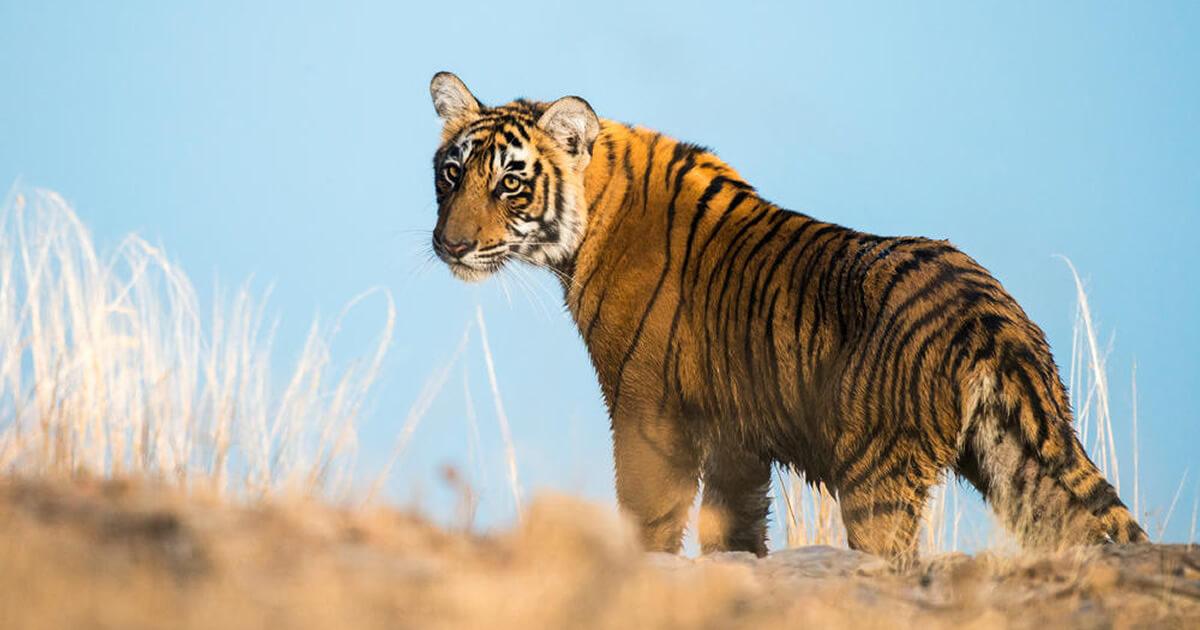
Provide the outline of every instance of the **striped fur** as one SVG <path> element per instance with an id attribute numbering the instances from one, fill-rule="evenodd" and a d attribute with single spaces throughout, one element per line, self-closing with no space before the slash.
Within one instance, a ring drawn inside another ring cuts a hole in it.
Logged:
<path id="1" fill-rule="evenodd" d="M 700 537 L 703 550 L 743 550 L 764 554 L 771 463 L 780 461 L 837 492 L 851 547 L 899 559 L 915 558 L 917 529 L 928 491 L 949 468 L 981 490 L 1002 521 L 1029 547 L 1146 540 L 1146 535 L 1083 450 L 1074 432 L 1068 399 L 1042 332 L 987 270 L 944 240 L 876 236 L 822 221 L 770 204 L 715 154 L 646 129 L 598 119 L 584 101 L 570 96 L 551 105 L 522 101 L 486 109 L 450 74 L 435 76 L 432 92 L 446 128 L 435 160 L 440 207 L 434 247 L 460 278 L 479 279 L 514 258 L 554 270 L 564 287 L 565 302 L 590 352 L 611 417 L 619 503 L 640 522 L 647 548 L 676 552 L 699 481 L 704 480 Z M 509 195 L 504 179 L 513 155 L 520 155 L 520 190 Z M 446 165 L 458 163 L 457 177 L 447 177 Z"/>

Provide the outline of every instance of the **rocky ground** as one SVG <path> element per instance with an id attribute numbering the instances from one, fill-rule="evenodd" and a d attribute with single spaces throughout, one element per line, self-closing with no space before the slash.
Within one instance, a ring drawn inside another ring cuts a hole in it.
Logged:
<path id="1" fill-rule="evenodd" d="M 741 553 L 691 559 L 640 552 L 629 527 L 610 510 L 562 497 L 544 497 L 534 503 L 511 533 L 485 537 L 441 530 L 412 515 L 385 509 L 344 510 L 302 500 L 245 506 L 131 482 L 61 482 L 0 480 L 0 628 L 494 628 L 813 627 L 1200 627 L 1200 550 L 1181 545 L 1146 545 L 1078 550 L 1047 556 L 941 556 L 899 574 L 878 558 L 838 548 L 809 547 L 778 552 L 763 560 Z"/>

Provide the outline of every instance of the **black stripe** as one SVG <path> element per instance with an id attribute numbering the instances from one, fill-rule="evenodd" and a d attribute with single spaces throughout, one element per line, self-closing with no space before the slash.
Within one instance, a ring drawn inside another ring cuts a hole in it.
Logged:
<path id="1" fill-rule="evenodd" d="M 878 346 L 876 359 L 871 369 L 865 389 L 869 397 L 864 407 L 875 410 L 875 422 L 854 451 L 842 464 L 840 475 L 846 473 L 869 448 L 870 443 L 880 440 L 887 444 L 881 457 L 895 447 L 895 434 L 904 430 L 904 416 L 899 406 L 898 380 L 894 374 L 899 371 L 900 360 L 904 354 L 904 348 L 913 335 L 947 313 L 945 306 L 948 302 L 961 299 L 961 295 L 972 294 L 978 283 L 968 282 L 961 286 L 940 306 L 934 305 L 920 317 L 904 328 L 905 334 L 898 343 L 890 333 L 898 321 L 895 317 L 883 331 L 889 332 Z M 936 278 L 911 295 L 901 307 L 905 311 L 941 285 Z M 876 380 L 882 373 L 885 380 L 890 373 L 893 377 L 890 392 L 890 405 L 885 407 L 880 396 L 881 386 L 876 384 Z M 893 355 L 892 371 L 882 372 L 884 359 Z M 895 415 L 891 425 L 881 416 L 885 412 Z"/>
<path id="2" fill-rule="evenodd" d="M 817 370 L 817 360 L 822 347 L 818 342 L 822 340 L 819 331 L 823 329 L 826 307 L 829 302 L 838 300 L 838 296 L 829 294 L 827 287 L 827 281 L 831 276 L 840 256 L 844 251 L 849 237 L 843 229 L 834 237 L 822 244 L 820 252 L 813 257 L 814 262 L 820 260 L 826 249 L 833 244 L 834 238 L 841 238 L 839 247 L 829 255 L 828 263 L 823 265 L 817 270 L 818 280 L 816 291 L 816 299 L 813 305 L 813 315 L 808 336 L 809 344 L 806 361 L 811 373 Z"/>
<path id="3" fill-rule="evenodd" d="M 718 264 L 724 267 L 724 273 L 721 287 L 715 307 L 714 328 L 714 336 L 718 338 L 725 348 L 731 347 L 727 340 L 728 324 L 731 318 L 727 312 L 733 308 L 733 302 L 726 302 L 731 280 L 734 276 L 738 255 L 748 245 L 749 230 L 764 219 L 769 217 L 768 224 L 777 220 L 781 213 L 772 211 L 776 210 L 769 206 L 764 206 L 765 210 L 759 213 L 738 232 L 739 237 L 745 235 L 746 239 L 738 238 L 735 246 L 731 246 Z M 730 360 L 729 352 L 725 352 L 723 364 L 726 378 L 734 376 L 729 372 Z M 709 312 L 706 302 L 705 312 Z"/>
<path id="4" fill-rule="evenodd" d="M 895 500 L 878 502 L 867 506 L 861 506 L 842 510 L 842 518 L 844 522 L 856 522 L 868 517 L 875 518 L 888 516 L 901 510 L 910 517 L 918 515 L 919 508 L 909 501 Z"/>
<path id="5" fill-rule="evenodd" d="M 696 256 L 697 263 L 694 269 L 692 280 L 693 285 L 698 284 L 700 274 L 704 255 L 725 222 L 733 215 L 735 210 L 751 195 L 745 190 L 741 190 L 735 194 L 709 233 L 701 247 L 700 247 Z"/>
<path id="6" fill-rule="evenodd" d="M 797 215 L 806 220 L 803 224 L 797 228 L 793 230 L 789 239 L 780 249 L 775 258 L 769 266 L 765 267 L 766 273 L 762 285 L 763 291 L 775 281 L 775 277 L 782 263 L 793 250 L 800 240 L 806 233 L 810 227 L 817 225 L 816 221 L 802 215 Z M 803 250 L 797 255 L 802 255 Z"/>
<path id="7" fill-rule="evenodd" d="M 876 382 L 882 374 L 885 379 L 888 375 L 882 370 L 886 357 L 892 355 L 899 356 L 899 350 L 894 349 L 895 335 L 900 330 L 899 323 L 901 316 L 918 303 L 923 303 L 930 293 L 944 286 L 945 282 L 957 272 L 958 268 L 948 267 L 911 294 L 898 306 L 884 327 L 881 335 L 872 335 L 870 339 L 876 339 L 876 350 L 866 384 L 860 391 L 866 391 L 868 398 L 864 407 L 876 410 L 875 419 L 865 436 L 860 436 L 858 445 L 849 457 L 844 459 L 836 474 L 839 478 L 864 455 L 872 442 L 878 440 L 885 429 L 886 422 L 880 416 L 884 408 L 883 402 L 879 395 L 881 388 Z M 904 330 L 911 331 L 937 313 L 936 309 L 932 309 Z M 859 368 L 849 374 L 861 374 L 862 361 L 858 361 Z M 867 353 L 859 352 L 860 357 Z M 897 430 L 893 427 L 891 433 Z M 882 320 L 877 318 L 876 323 Z"/>
<path id="8" fill-rule="evenodd" d="M 554 220 L 557 222 L 561 221 L 563 208 L 565 204 L 563 189 L 564 183 L 561 169 L 557 164 L 551 163 L 552 168 L 555 180 L 554 207 Z"/>
<path id="9" fill-rule="evenodd" d="M 687 269 L 691 256 L 695 237 L 699 224 L 706 213 L 711 200 L 728 180 L 723 176 L 717 176 L 712 179 L 699 198 L 688 232 L 684 252 L 680 266 L 679 279 L 679 298 L 672 317 L 672 321 L 667 338 L 668 342 L 668 358 L 673 349 L 676 353 L 676 365 L 678 365 L 678 352 L 676 338 L 676 333 L 684 304 L 691 292 L 686 289 L 684 284 Z M 663 363 L 664 384 L 666 384 L 667 361 Z"/>
<path id="10" fill-rule="evenodd" d="M 643 190 L 642 188 L 643 216 L 647 210 L 649 199 L 649 182 L 653 168 L 654 152 L 657 144 L 662 136 L 655 134 L 652 138 L 648 146 L 646 164 L 646 169 L 643 175 Z"/>
<path id="11" fill-rule="evenodd" d="M 607 174 L 596 197 L 588 205 L 590 217 L 594 209 L 599 206 L 604 197 L 615 174 L 615 168 L 616 158 L 614 148 L 611 139 L 607 138 L 601 138 L 599 142 L 605 146 L 606 156 L 606 162 L 608 166 Z"/>
<path id="12" fill-rule="evenodd" d="M 717 308 L 721 313 L 729 313 L 722 318 L 718 336 L 725 343 L 724 366 L 727 374 L 731 376 L 732 349 L 735 345 L 737 334 L 740 330 L 747 349 L 746 375 L 748 384 L 754 384 L 753 363 L 749 354 L 749 348 L 753 335 L 753 321 L 748 318 L 735 318 L 742 303 L 742 294 L 747 284 L 746 280 L 748 267 L 754 258 L 766 245 L 774 240 L 779 231 L 793 214 L 771 207 L 775 212 L 768 222 L 768 228 L 765 234 L 759 239 L 742 260 L 742 265 L 736 276 L 738 280 L 737 289 L 730 297 L 727 308 L 723 309 L 721 305 L 725 294 L 724 289 L 719 297 Z M 729 268 L 730 272 L 725 276 L 726 286 L 733 275 L 732 271 L 736 264 L 736 257 L 730 261 Z M 744 324 L 744 328 L 734 327 L 738 324 Z"/>
<path id="13" fill-rule="evenodd" d="M 713 281 L 718 273 L 724 272 L 724 281 L 721 291 L 722 295 L 727 287 L 730 270 L 726 265 L 744 245 L 742 238 L 758 223 L 769 216 L 770 212 L 755 212 L 732 237 L 729 242 L 725 243 L 725 247 L 710 272 L 706 284 L 704 312 L 713 314 L 708 319 L 719 322 L 718 316 L 710 311 Z"/>
<path id="14" fill-rule="evenodd" d="M 1018 358 L 1025 358 L 1028 349 L 1017 348 L 1006 343 L 1001 355 L 998 369 L 1003 375 L 1015 377 L 1019 386 L 1023 389 L 1032 414 L 1037 425 L 1037 432 L 1033 437 L 1024 433 L 1024 428 L 1018 424 L 1018 429 L 1025 438 L 1036 449 L 1038 453 L 1042 453 L 1048 437 L 1049 428 L 1048 424 L 1049 420 L 1042 398 L 1028 372 L 1027 365 L 1018 362 Z"/>
<path id="15" fill-rule="evenodd" d="M 755 256 L 768 245 L 776 241 L 776 237 L 782 228 L 793 218 L 798 216 L 782 209 L 779 213 L 779 219 L 748 254 L 744 260 L 742 273 L 738 276 L 746 280 L 746 271 Z M 755 273 L 751 282 L 744 282 L 740 285 L 735 303 L 740 303 L 742 289 L 746 284 L 750 284 L 750 293 L 747 297 L 747 315 L 749 316 L 753 311 L 758 298 L 758 278 L 764 268 L 760 267 Z"/>
<path id="16" fill-rule="evenodd" d="M 619 403 L 623 374 L 639 343 L 650 315 L 656 303 L 669 271 L 671 263 L 671 234 L 673 227 L 676 201 L 684 177 L 694 164 L 695 153 L 689 152 L 685 158 L 686 162 L 678 171 L 675 182 L 675 189 L 667 209 L 667 221 L 665 233 L 665 257 L 663 269 L 653 290 L 626 352 L 618 366 L 615 379 L 613 402 L 613 409 L 616 410 Z M 648 163 L 647 170 L 648 175 L 652 165 Z M 646 183 L 650 179 L 647 174 Z"/>
<path id="17" fill-rule="evenodd" d="M 622 160 L 625 177 L 625 183 L 620 210 L 612 228 L 610 228 L 602 241 L 602 251 L 596 253 L 594 265 L 582 282 L 577 297 L 575 306 L 576 312 L 581 308 L 584 297 L 591 282 L 601 268 L 605 266 L 603 263 L 604 259 L 602 255 L 607 249 L 612 240 L 613 235 L 619 234 L 619 230 L 624 218 L 628 215 L 633 203 L 633 197 L 631 193 L 634 177 L 631 159 L 631 143 L 626 142 Z"/>
<path id="18" fill-rule="evenodd" d="M 836 234 L 843 229 L 831 224 L 823 224 L 804 245 L 793 263 L 791 274 L 792 279 L 799 282 L 795 291 L 797 317 L 794 322 L 793 333 L 799 351 L 807 346 L 809 350 L 816 345 L 816 339 L 802 337 L 800 330 L 803 321 L 804 309 L 810 305 L 806 300 L 809 286 L 813 276 L 813 271 L 820 262 L 829 241 L 821 238 L 827 234 Z M 799 382 L 807 382 L 811 371 L 811 363 L 796 356 L 797 375 Z M 807 259 L 805 255 L 814 244 L 818 247 Z M 818 294 L 812 302 L 813 309 L 822 297 Z M 803 262 L 804 270 L 797 274 L 795 268 Z"/>
<path id="19" fill-rule="evenodd" d="M 600 294 L 597 298 L 597 304 L 596 309 L 587 325 L 583 336 L 586 344 L 590 345 L 592 332 L 595 325 L 599 321 L 604 299 L 609 285 L 601 286 Z"/>

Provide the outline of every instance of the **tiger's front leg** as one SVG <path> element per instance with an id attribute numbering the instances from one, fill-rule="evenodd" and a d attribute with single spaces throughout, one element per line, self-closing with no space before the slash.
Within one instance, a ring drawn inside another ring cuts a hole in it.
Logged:
<path id="1" fill-rule="evenodd" d="M 680 552 L 689 509 L 697 492 L 699 469 L 698 453 L 695 446 L 682 429 L 682 424 L 675 414 L 642 413 L 632 410 L 619 410 L 613 416 L 613 431 L 617 497 L 621 508 L 633 516 L 640 527 L 643 546 L 650 551 Z"/>

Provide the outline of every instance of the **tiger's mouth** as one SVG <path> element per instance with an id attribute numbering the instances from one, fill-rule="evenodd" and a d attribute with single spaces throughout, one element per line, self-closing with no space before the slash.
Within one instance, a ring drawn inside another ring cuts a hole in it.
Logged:
<path id="1" fill-rule="evenodd" d="M 466 282 L 479 282 L 492 275 L 503 267 L 508 257 L 507 246 L 473 249 L 469 251 L 452 251 L 449 247 L 440 237 L 436 236 L 433 239 L 433 252 L 450 270 L 455 277 Z"/>
<path id="2" fill-rule="evenodd" d="M 486 247 L 459 254 L 453 253 L 439 237 L 433 238 L 433 250 L 436 255 L 450 270 L 453 275 L 460 280 L 472 283 L 480 282 L 501 270 L 511 261 L 519 261 L 538 267 L 546 267 L 545 261 L 539 258 L 547 245 L 558 245 L 558 242 L 540 241 L 530 236 L 515 235 L 509 238 Z"/>
<path id="3" fill-rule="evenodd" d="M 489 255 L 472 252 L 462 256 L 455 256 L 445 251 L 441 248 L 435 248 L 436 254 L 447 266 L 453 275 L 460 280 L 471 283 L 481 282 L 497 272 L 504 266 L 508 259 L 508 255 Z"/>

